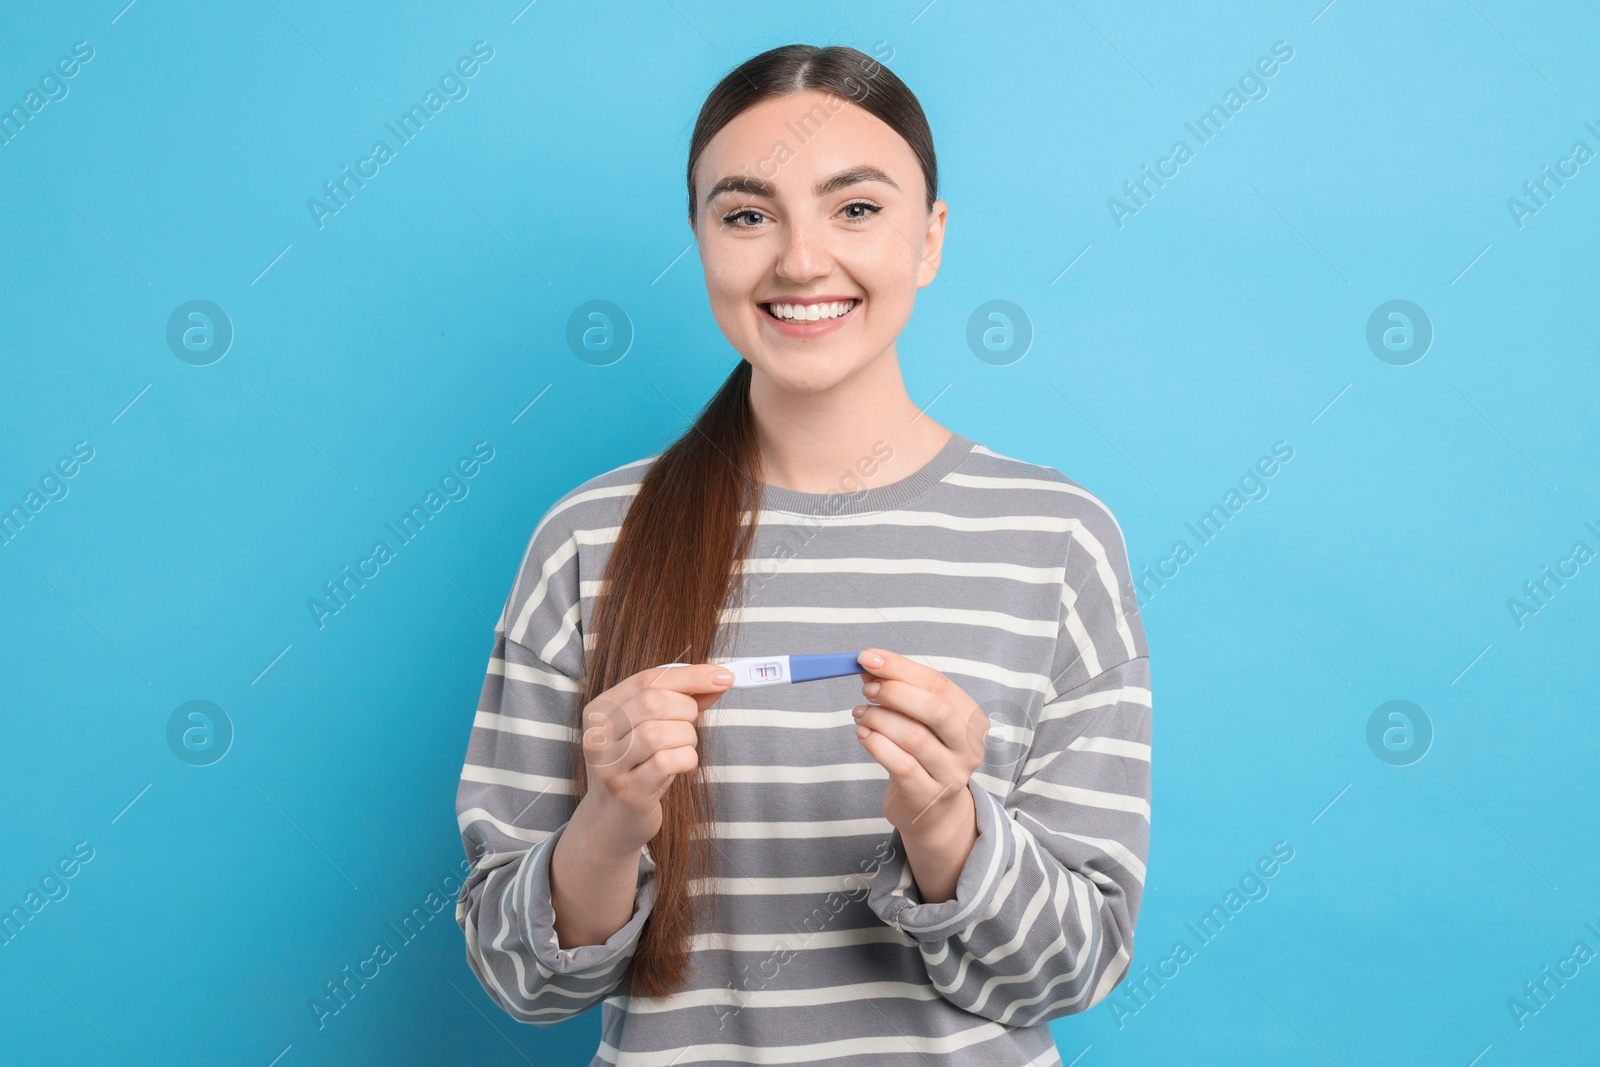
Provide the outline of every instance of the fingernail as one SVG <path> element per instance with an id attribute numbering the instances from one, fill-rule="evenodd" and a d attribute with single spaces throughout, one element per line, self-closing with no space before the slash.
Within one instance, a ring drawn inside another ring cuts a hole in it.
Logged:
<path id="1" fill-rule="evenodd" d="M 880 682 L 874 680 L 864 683 L 863 690 L 866 695 L 870 697 L 876 695 L 881 686 Z"/>
<path id="2" fill-rule="evenodd" d="M 858 726 L 856 733 L 859 739 L 864 739 L 869 735 L 870 731 L 864 726 Z"/>
<path id="3" fill-rule="evenodd" d="M 884 660 L 880 654 L 869 652 L 863 652 L 858 656 L 858 660 L 861 664 L 874 667 L 883 665 Z"/>
<path id="4" fill-rule="evenodd" d="M 724 669 L 713 672 L 711 676 L 714 683 L 719 684 L 731 684 L 734 680 L 734 676 L 732 672 Z"/>
<path id="5" fill-rule="evenodd" d="M 852 713 L 855 718 L 858 719 L 864 714 L 865 709 L 859 706 L 854 708 Z"/>

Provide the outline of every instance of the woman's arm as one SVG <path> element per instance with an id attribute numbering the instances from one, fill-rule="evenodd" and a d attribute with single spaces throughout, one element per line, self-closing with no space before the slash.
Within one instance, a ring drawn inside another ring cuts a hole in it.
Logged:
<path id="1" fill-rule="evenodd" d="M 517 1020 L 547 1026 L 580 1014 L 611 994 L 623 979 L 655 899 L 655 866 L 647 850 L 640 850 L 625 868 L 622 858 L 594 848 L 588 808 L 573 805 L 572 748 L 579 743 L 576 708 L 582 664 L 578 558 L 571 532 L 560 528 L 560 500 L 536 529 L 499 623 L 468 745 L 457 797 L 457 819 L 471 868 L 457 901 L 457 921 L 464 934 L 469 965 L 490 997 Z"/>
<path id="2" fill-rule="evenodd" d="M 555 931 L 560 944 L 567 948 L 602 944 L 627 922 L 634 910 L 637 882 L 643 850 L 639 847 L 620 854 L 604 848 L 605 836 L 593 819 L 587 798 L 580 802 L 552 854 L 550 872 Z"/>
<path id="3" fill-rule="evenodd" d="M 972 780 L 967 784 L 976 810 L 978 834 L 949 901 L 923 902 L 905 855 L 907 845 L 898 829 L 891 860 L 878 871 L 867 900 L 873 911 L 916 941 L 933 986 L 947 999 L 970 1012 L 1008 1025 L 1029 1026 L 1086 1010 L 1102 1000 L 1124 976 L 1132 956 L 1134 930 L 1143 891 L 1149 832 L 1150 702 L 1148 659 L 1142 656 L 1113 667 L 1044 706 L 1017 785 L 1003 801 Z"/>
<path id="4" fill-rule="evenodd" d="M 926 813 L 948 827 L 945 845 L 909 840 L 896 828 L 892 858 L 877 873 L 867 902 L 879 916 L 916 941 L 931 981 L 944 998 L 968 1011 L 1008 1025 L 1027 1026 L 1086 1010 L 1104 999 L 1128 971 L 1145 876 L 1150 824 L 1151 693 L 1148 651 L 1120 531 L 1103 504 L 1075 515 L 1073 539 L 1068 546 L 1055 656 L 1023 761 L 981 776 L 992 787 L 1015 780 L 1008 790 L 992 793 L 974 775 L 967 782 L 977 834 L 946 898 L 955 852 L 966 843 L 965 808 L 946 796 Z M 927 876 L 935 897 L 920 897 L 920 878 Z M 914 835 L 924 834 L 920 821 L 908 824 Z M 948 806 L 948 822 L 937 813 Z"/>

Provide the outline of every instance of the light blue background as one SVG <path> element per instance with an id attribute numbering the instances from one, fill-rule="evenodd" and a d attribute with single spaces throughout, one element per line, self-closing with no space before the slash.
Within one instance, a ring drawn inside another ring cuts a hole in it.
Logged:
<path id="1" fill-rule="evenodd" d="M 1120 1028 L 1108 1005 L 1053 1024 L 1064 1060 L 1080 1063 L 1537 1064 L 1594 1057 L 1600 962 L 1591 962 L 1519 1030 L 1506 1003 L 1581 940 L 1600 952 L 1596 702 L 1600 563 L 1590 562 L 1519 629 L 1506 603 L 1581 540 L 1598 551 L 1596 219 L 1600 161 L 1591 162 L 1519 229 L 1506 202 L 1579 139 L 1600 152 L 1599 21 L 1591 4 L 1461 0 L 1271 4 L 814 4 L 800 8 L 725 2 L 368 4 L 97 2 L 0 13 L 0 102 L 9 109 L 79 39 L 96 54 L 0 154 L 4 222 L 0 504 L 9 509 L 80 439 L 95 456 L 0 554 L 5 676 L 0 907 L 10 909 L 80 840 L 95 856 L 0 954 L 2 1059 L 39 1064 L 581 1064 L 597 1044 L 598 1010 L 553 1030 L 518 1025 L 486 999 L 467 967 L 451 903 L 321 1031 L 307 1004 L 462 861 L 453 798 L 496 618 L 533 525 L 554 498 L 586 477 L 659 449 L 685 426 L 737 359 L 711 318 L 684 214 L 686 141 L 703 96 L 735 62 L 788 41 L 876 46 L 929 112 L 951 217 L 943 265 L 899 343 L 910 395 L 942 422 L 1006 454 L 1054 466 L 1106 499 L 1123 525 L 1134 570 L 1154 564 L 1278 440 L 1294 457 L 1144 608 L 1155 680 L 1154 817 L 1135 971 L 1184 938 L 1197 954 Z M 320 231 L 305 203 L 481 39 L 495 58 Z M 495 450 L 468 488 L 321 630 L 306 605 L 480 440 Z M 1295 55 L 1147 206 L 1118 229 L 1105 202 L 1151 163 L 1280 39 Z M 568 315 L 591 298 L 617 302 L 637 333 L 627 357 L 605 368 L 577 359 L 564 340 Z M 167 349 L 167 317 L 192 298 L 222 305 L 237 333 L 225 359 L 196 368 Z M 220 704 L 237 732 L 225 759 L 194 768 L 168 750 L 167 718 L 194 698 Z M 1391 298 L 1425 308 L 1436 337 L 1420 362 L 1393 367 L 1366 346 L 1367 317 Z M 1420 762 L 1392 767 L 1367 747 L 1368 716 L 1391 698 L 1419 704 L 1436 734 Z M 1035 334 L 1025 358 L 997 367 L 966 347 L 968 316 L 994 298 L 1019 304 Z M 1209 945 L 1185 930 L 1281 840 L 1295 855 Z"/>

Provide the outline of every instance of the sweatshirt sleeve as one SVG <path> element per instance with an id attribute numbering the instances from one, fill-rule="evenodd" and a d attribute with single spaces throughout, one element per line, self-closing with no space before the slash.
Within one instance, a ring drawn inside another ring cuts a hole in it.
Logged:
<path id="1" fill-rule="evenodd" d="M 601 1001 L 620 985 L 655 897 L 655 866 L 646 847 L 642 857 L 633 916 L 603 944 L 563 948 L 555 935 L 549 860 L 577 802 L 568 760 L 578 739 L 576 703 L 583 653 L 576 540 L 556 528 L 549 514 L 534 534 L 499 622 L 471 733 L 457 797 L 458 824 L 471 868 L 457 900 L 456 917 L 465 936 L 467 961 L 489 997 L 517 1020 L 547 1027 L 579 1014 Z"/>
<path id="2" fill-rule="evenodd" d="M 1029 1026 L 1090 1009 L 1127 974 L 1144 882 L 1149 837 L 1151 706 L 1149 660 L 1121 537 L 1107 511 L 1104 524 L 1080 532 L 1068 554 L 1078 553 L 1082 584 L 1065 581 L 1054 674 L 1011 789 L 1002 799 L 971 778 L 979 834 L 950 901 L 923 903 L 906 859 L 900 830 L 893 831 L 891 858 L 876 873 L 867 901 L 879 917 L 914 940 L 937 992 L 962 1009 L 1009 1026 Z M 1063 692 L 1054 686 L 1064 678 L 1083 679 Z"/>

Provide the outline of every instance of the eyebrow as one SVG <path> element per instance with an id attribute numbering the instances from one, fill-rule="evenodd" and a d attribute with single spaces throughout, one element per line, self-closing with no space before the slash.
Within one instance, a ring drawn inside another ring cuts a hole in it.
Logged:
<path id="1" fill-rule="evenodd" d="M 815 188 L 815 195 L 822 197 L 853 185 L 875 181 L 884 183 L 897 190 L 898 186 L 889 175 L 878 167 L 863 164 L 846 169 L 818 182 Z M 753 196 L 775 199 L 775 190 L 771 183 L 762 179 L 745 175 L 724 177 L 711 187 L 703 201 L 707 205 L 718 196 L 730 192 L 742 193 Z"/>

